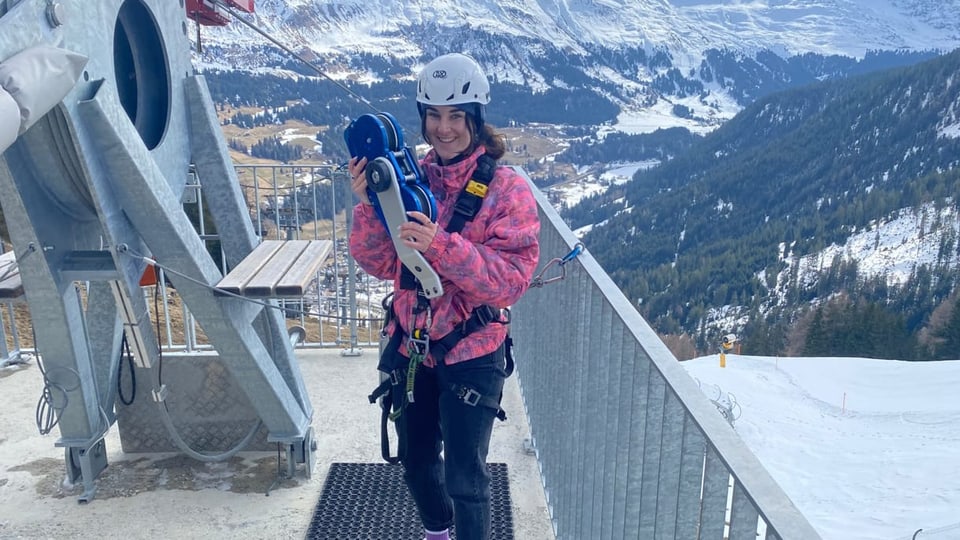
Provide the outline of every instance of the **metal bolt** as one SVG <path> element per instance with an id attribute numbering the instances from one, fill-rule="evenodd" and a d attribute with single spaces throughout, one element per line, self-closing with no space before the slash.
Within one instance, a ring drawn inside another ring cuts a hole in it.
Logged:
<path id="1" fill-rule="evenodd" d="M 47 5 L 46 16 L 49 23 L 54 29 L 64 24 L 64 14 L 62 5 L 56 2 L 52 2 Z"/>

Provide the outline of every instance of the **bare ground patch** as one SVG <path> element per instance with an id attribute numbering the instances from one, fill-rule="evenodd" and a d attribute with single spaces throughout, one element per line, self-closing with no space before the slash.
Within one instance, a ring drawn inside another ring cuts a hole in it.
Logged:
<path id="1" fill-rule="evenodd" d="M 272 490 L 296 487 L 301 484 L 298 480 L 285 477 L 286 465 L 282 462 L 278 471 L 277 456 L 258 454 L 243 457 L 237 456 L 222 462 L 201 462 L 185 456 L 170 456 L 166 454 L 112 461 L 97 479 L 96 498 L 101 500 L 119 497 L 131 497 L 143 492 L 176 490 L 195 491 L 211 489 L 236 493 L 267 493 Z M 37 478 L 36 489 L 38 496 L 57 498 L 76 497 L 82 493 L 84 486 L 66 482 L 63 460 L 51 458 L 42 458 L 9 468 L 8 472 L 27 472 Z"/>

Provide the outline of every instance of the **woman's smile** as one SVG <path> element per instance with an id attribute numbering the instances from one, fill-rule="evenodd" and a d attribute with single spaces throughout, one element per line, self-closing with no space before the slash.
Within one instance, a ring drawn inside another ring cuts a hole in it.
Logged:
<path id="1" fill-rule="evenodd" d="M 429 142 L 433 147 L 443 162 L 447 162 L 468 150 L 471 143 L 471 136 L 466 113 L 462 110 L 453 106 L 430 106 L 426 108 L 425 119 L 425 131 Z"/>

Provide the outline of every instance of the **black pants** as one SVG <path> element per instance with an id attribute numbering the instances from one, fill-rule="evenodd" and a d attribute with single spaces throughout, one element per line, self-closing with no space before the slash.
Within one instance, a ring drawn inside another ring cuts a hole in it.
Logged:
<path id="1" fill-rule="evenodd" d="M 414 402 L 407 403 L 397 422 L 398 438 L 403 449 L 401 461 L 405 469 L 404 477 L 426 530 L 440 531 L 455 525 L 458 540 L 487 540 L 490 533 L 490 478 L 486 462 L 496 409 L 482 404 L 471 405 L 462 398 L 464 389 L 471 389 L 483 396 L 492 396 L 496 401 L 501 393 L 506 375 L 504 346 L 496 351 L 478 358 L 450 365 L 440 364 L 434 368 L 418 367 L 414 383 Z"/>

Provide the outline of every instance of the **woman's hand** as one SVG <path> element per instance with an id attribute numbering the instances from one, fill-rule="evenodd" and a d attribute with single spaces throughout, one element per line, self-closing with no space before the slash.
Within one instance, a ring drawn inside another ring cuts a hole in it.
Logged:
<path id="1" fill-rule="evenodd" d="M 364 171 L 368 161 L 365 157 L 359 158 L 354 157 L 349 160 L 348 168 L 351 178 L 351 188 L 362 204 L 368 205 L 372 204 L 366 192 L 367 183 Z"/>
<path id="2" fill-rule="evenodd" d="M 430 246 L 438 230 L 438 225 L 432 222 L 428 216 L 418 211 L 410 211 L 405 213 L 415 221 L 407 221 L 400 225 L 398 234 L 403 243 L 407 246 L 421 252 L 425 252 Z"/>

